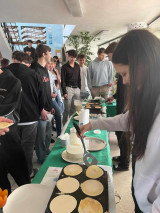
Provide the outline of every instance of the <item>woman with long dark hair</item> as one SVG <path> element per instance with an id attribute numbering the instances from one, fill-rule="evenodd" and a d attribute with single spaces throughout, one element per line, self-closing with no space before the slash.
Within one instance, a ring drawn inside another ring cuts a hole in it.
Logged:
<path id="1" fill-rule="evenodd" d="M 125 35 L 120 41 L 114 52 L 112 60 L 116 71 L 123 77 L 123 84 L 127 84 L 129 89 L 128 108 L 127 113 L 110 118 L 102 118 L 92 121 L 84 126 L 81 127 L 81 134 L 83 135 L 85 131 L 98 128 L 109 130 L 126 131 L 131 130 L 134 137 L 133 153 L 135 157 L 135 172 L 133 181 L 134 193 L 136 200 L 141 211 L 145 213 L 149 212 L 160 212 L 160 40 L 147 30 L 132 30 Z"/>

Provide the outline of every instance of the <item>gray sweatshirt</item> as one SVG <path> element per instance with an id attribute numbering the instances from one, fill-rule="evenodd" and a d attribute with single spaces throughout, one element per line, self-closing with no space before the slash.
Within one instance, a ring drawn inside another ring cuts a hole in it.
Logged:
<path id="1" fill-rule="evenodd" d="M 95 86 L 96 87 L 98 87 L 110 84 L 113 80 L 113 67 L 112 62 L 109 61 L 105 59 L 106 60 L 101 61 L 97 58 L 91 62 L 88 68 L 88 73 L 87 78 L 88 82 L 88 86 L 90 89 Z"/>

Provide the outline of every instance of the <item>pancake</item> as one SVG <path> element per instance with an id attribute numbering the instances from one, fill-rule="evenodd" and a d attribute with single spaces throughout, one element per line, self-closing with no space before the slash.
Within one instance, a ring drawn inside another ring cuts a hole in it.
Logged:
<path id="1" fill-rule="evenodd" d="M 5 122 L 0 122 L 0 129 L 3 129 L 12 125 L 13 125 L 13 123 Z"/>
<path id="2" fill-rule="evenodd" d="M 63 193 L 72 193 L 76 191 L 79 187 L 79 181 L 74 178 L 70 177 L 66 177 L 68 178 L 65 178 L 58 180 L 56 185 L 59 190 Z"/>
<path id="3" fill-rule="evenodd" d="M 50 205 L 50 209 L 52 213 L 70 213 L 75 209 L 77 205 L 77 201 L 73 196 L 67 195 L 61 195 L 56 197 L 51 201 Z"/>
<path id="4" fill-rule="evenodd" d="M 86 176 L 93 179 L 96 179 L 102 176 L 104 172 L 103 171 L 101 168 L 95 165 L 92 165 L 88 167 L 86 171 Z"/>
<path id="5" fill-rule="evenodd" d="M 96 109 L 100 109 L 102 107 L 100 106 L 95 106 Z"/>
<path id="6" fill-rule="evenodd" d="M 91 107 L 92 106 L 87 106 L 84 108 L 90 109 Z"/>
<path id="7" fill-rule="evenodd" d="M 102 184 L 103 183 L 98 182 L 100 181 L 94 180 L 88 180 L 86 181 L 81 184 L 81 188 L 84 194 L 85 193 L 86 195 L 93 196 L 97 196 L 101 194 L 103 192 L 104 188 Z"/>
<path id="8" fill-rule="evenodd" d="M 65 175 L 71 176 L 75 176 L 80 174 L 82 171 L 82 167 L 78 165 L 74 164 L 70 165 L 69 165 L 64 168 L 64 171 Z"/>
<path id="9" fill-rule="evenodd" d="M 81 200 L 78 208 L 78 212 L 81 213 L 103 213 L 103 208 L 101 204 L 97 200 L 87 197 L 85 199 Z"/>

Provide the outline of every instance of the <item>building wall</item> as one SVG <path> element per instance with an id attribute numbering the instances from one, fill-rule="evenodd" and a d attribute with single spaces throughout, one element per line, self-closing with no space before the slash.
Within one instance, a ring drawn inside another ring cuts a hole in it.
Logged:
<path id="1" fill-rule="evenodd" d="M 18 25 L 20 39 L 22 39 L 21 34 L 21 26 L 26 26 L 41 27 L 45 27 L 46 29 L 46 38 L 47 42 L 46 45 L 50 46 L 52 51 L 52 55 L 55 55 L 55 50 L 57 49 L 61 49 L 63 45 L 63 25 L 47 24 L 26 23 L 16 23 L 17 27 Z M 31 45 L 35 48 L 36 48 L 36 44 Z M 25 46 L 25 45 L 21 47 L 21 51 Z M 19 46 L 18 48 L 16 44 L 16 49 L 18 50 L 19 48 Z"/>
<path id="2" fill-rule="evenodd" d="M 1 26 L 0 27 L 0 48 L 1 56 L 4 58 L 6 58 L 10 60 L 11 62 L 12 58 L 12 51 L 9 45 L 8 40 L 7 40 L 3 30 Z"/>
<path id="3" fill-rule="evenodd" d="M 18 26 L 19 35 L 21 42 L 22 40 L 21 32 L 21 28 L 22 26 L 35 27 L 45 27 L 46 31 L 46 38 L 47 42 L 46 45 L 50 46 L 52 51 L 52 52 L 53 57 L 56 53 L 56 50 L 61 50 L 65 41 L 64 38 L 64 36 L 68 36 L 71 33 L 75 26 L 73 25 L 65 25 L 65 28 L 64 25 L 52 24 L 46 24 L 28 23 L 16 23 L 16 26 Z M 15 45 L 15 49 L 18 50 L 23 50 L 23 48 L 27 45 L 20 45 L 22 46 Z M 36 44 L 31 45 L 35 48 L 36 48 Z M 15 26 L 15 24 L 12 24 L 12 26 Z M 9 23 L 8 24 L 9 26 Z"/>

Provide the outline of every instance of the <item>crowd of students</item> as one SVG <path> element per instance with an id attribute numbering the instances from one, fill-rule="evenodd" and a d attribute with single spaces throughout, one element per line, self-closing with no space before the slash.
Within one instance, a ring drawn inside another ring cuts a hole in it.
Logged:
<path id="1" fill-rule="evenodd" d="M 107 49 L 99 48 L 96 59 L 89 64 L 88 69 L 85 63 L 85 55 L 79 54 L 74 50 L 67 51 L 67 61 L 61 68 L 57 56 L 52 57 L 50 47 L 37 42 L 36 52 L 32 46 L 32 42 L 28 40 L 28 46 L 24 48 L 24 52 L 15 51 L 12 56 L 14 62 L 9 65 L 6 60 L 0 71 L 0 121 L 5 121 L 5 117 L 10 119 L 15 123 L 9 128 L 0 130 L 0 187 L 3 189 L 7 188 L 11 193 L 11 187 L 8 178 L 8 171 L 12 175 L 19 186 L 28 183 L 37 171 L 33 167 L 32 160 L 34 147 L 39 162 L 43 163 L 50 152 L 49 148 L 55 120 L 57 136 L 61 135 L 62 123 L 63 116 L 63 126 L 67 122 L 68 116 L 72 115 L 75 110 L 74 103 L 74 99 L 86 99 L 90 97 L 100 96 L 104 97 L 107 101 L 112 101 L 115 97 L 117 100 L 117 116 L 112 118 L 101 118 L 97 120 L 92 120 L 84 126 L 80 126 L 82 135 L 88 130 L 98 128 L 108 130 L 116 131 L 118 142 L 120 149 L 120 155 L 112 159 L 120 163 L 114 169 L 120 171 L 129 170 L 129 161 L 130 149 L 124 132 L 129 132 L 128 136 L 130 143 L 133 143 L 132 157 L 133 173 L 133 185 L 132 190 L 136 213 L 160 212 L 160 176 L 159 151 L 160 146 L 159 131 L 160 118 L 159 117 L 160 110 L 159 105 L 160 91 L 159 87 L 160 79 L 160 41 L 152 34 L 148 31 L 144 30 L 134 30 L 129 32 L 121 39 L 119 43 L 112 43 Z M 108 88 L 114 84 L 113 79 L 114 68 L 117 73 L 117 94 L 108 99 Z M 53 115 L 52 122 L 48 118 Z M 109 60 L 105 59 L 107 53 Z M 128 91 L 127 96 L 125 91 Z"/>
<path id="2" fill-rule="evenodd" d="M 0 179 L 0 184 L 2 189 L 7 188 L 11 192 L 10 184 L 7 176 L 8 172 L 12 174 L 17 184 L 21 185 L 31 181 L 29 179 L 33 178 L 37 171 L 37 169 L 33 168 L 32 158 L 34 149 L 39 163 L 43 163 L 50 152 L 49 148 L 52 137 L 52 130 L 56 127 L 57 137 L 61 134 L 62 126 L 62 116 L 63 118 L 63 126 L 67 122 L 68 116 L 74 113 L 75 109 L 74 104 L 74 99 L 86 99 L 90 97 L 90 90 L 88 86 L 88 77 L 89 70 L 85 64 L 85 55 L 81 54 L 77 55 L 76 50 L 69 50 L 68 53 L 67 62 L 61 67 L 57 56 L 52 57 L 50 47 L 42 44 L 38 39 L 36 51 L 32 46 L 32 41 L 28 40 L 28 46 L 24 47 L 24 52 L 18 51 L 13 52 L 12 57 L 13 63 L 9 64 L 9 60 L 5 59 L 2 59 L 1 64 L 1 73 L 0 78 L 1 92 L 1 106 L 0 115 L 10 119 L 14 121 L 14 125 L 10 128 L 10 132 L 4 136 L 2 135 L 0 139 L 0 143 L 2 143 L 1 149 L 4 155 L 1 155 L 1 159 L 6 157 L 7 160 L 3 162 L 3 167 L 0 168 L 0 173 L 3 173 L 3 178 Z M 98 52 L 98 57 L 97 62 L 103 64 L 103 72 L 108 72 L 104 64 L 109 64 L 108 60 L 105 60 L 105 49 L 101 48 Z M 22 169 L 15 169 L 17 167 L 12 164 L 19 165 L 17 160 L 20 160 Z M 106 86 L 110 83 L 107 79 L 108 74 L 106 74 Z M 21 183 L 16 177 L 21 177 L 23 175 Z M 20 154 L 14 155 L 16 149 Z M 14 168 L 14 174 L 10 170 Z M 61 93 L 64 97 L 64 101 L 62 99 Z M 17 143 L 17 148 L 13 144 Z M 53 116 L 52 120 L 49 118 Z M 14 152 L 11 154 L 8 152 Z M 10 149 L 5 147 L 10 147 Z M 78 64 L 76 61 L 77 58 Z"/>

